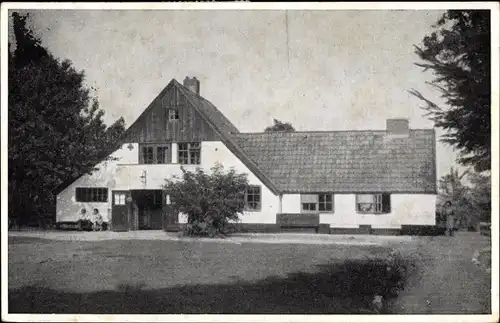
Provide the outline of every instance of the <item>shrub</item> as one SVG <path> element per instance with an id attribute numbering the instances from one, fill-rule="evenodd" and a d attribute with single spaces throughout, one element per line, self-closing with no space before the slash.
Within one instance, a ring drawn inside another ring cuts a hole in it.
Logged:
<path id="1" fill-rule="evenodd" d="M 221 164 L 216 164 L 211 170 L 211 174 L 207 174 L 203 169 L 198 168 L 193 172 L 181 168 L 183 173 L 181 177 L 175 177 L 166 180 L 164 187 L 165 193 L 170 196 L 171 205 L 176 213 L 182 213 L 187 215 L 188 219 L 185 231 L 184 233 L 191 236 L 208 236 L 213 237 L 225 234 L 229 221 L 239 221 L 239 217 L 242 213 L 244 208 L 244 198 L 248 184 L 247 175 L 237 173 L 233 168 L 226 172 Z"/>

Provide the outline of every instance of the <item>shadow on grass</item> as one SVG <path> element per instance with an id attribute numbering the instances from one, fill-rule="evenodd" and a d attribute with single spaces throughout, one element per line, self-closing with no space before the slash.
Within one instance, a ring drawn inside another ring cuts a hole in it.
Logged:
<path id="1" fill-rule="evenodd" d="M 272 277 L 255 282 L 236 281 L 232 284 L 216 285 L 189 285 L 158 289 L 147 288 L 142 283 L 136 286 L 120 285 L 114 291 L 110 290 L 87 293 L 74 293 L 34 286 L 9 290 L 9 313 L 70 313 L 93 314 L 217 314 L 349 314 L 368 313 L 374 294 L 382 295 L 386 298 L 390 298 L 392 288 L 397 285 L 403 286 L 406 278 L 400 271 L 390 274 L 384 261 L 366 260 L 364 261 L 350 261 L 318 266 L 318 271 L 314 273 L 296 273 L 283 277 Z"/>

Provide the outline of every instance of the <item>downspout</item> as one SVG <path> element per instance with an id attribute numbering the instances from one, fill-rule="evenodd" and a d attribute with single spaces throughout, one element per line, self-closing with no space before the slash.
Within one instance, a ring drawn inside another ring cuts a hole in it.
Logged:
<path id="1" fill-rule="evenodd" d="M 281 194 L 279 194 L 279 202 L 278 213 L 282 213 L 282 199 L 283 195 Z"/>

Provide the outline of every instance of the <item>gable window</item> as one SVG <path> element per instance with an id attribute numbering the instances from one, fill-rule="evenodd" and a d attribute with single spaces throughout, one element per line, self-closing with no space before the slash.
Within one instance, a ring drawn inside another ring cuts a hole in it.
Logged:
<path id="1" fill-rule="evenodd" d="M 171 121 L 179 120 L 180 116 L 179 111 L 178 109 L 168 109 L 168 120 Z"/>
<path id="2" fill-rule="evenodd" d="M 200 164 L 201 156 L 201 147 L 200 143 L 179 143 L 178 146 L 178 162 L 181 164 Z"/>
<path id="3" fill-rule="evenodd" d="M 320 194 L 301 194 L 301 206 L 302 212 L 334 212 L 334 205 L 333 194 L 329 193 L 322 193 Z"/>
<path id="4" fill-rule="evenodd" d="M 141 144 L 139 151 L 140 152 L 139 161 L 140 164 L 167 164 L 171 162 L 170 144 Z"/>
<path id="5" fill-rule="evenodd" d="M 108 200 L 108 190 L 107 188 L 97 187 L 77 187 L 75 193 L 75 198 L 77 202 L 107 202 Z"/>
<path id="6" fill-rule="evenodd" d="M 156 163 L 159 164 L 163 164 L 168 163 L 166 162 L 170 160 L 170 150 L 168 146 L 160 146 L 156 147 Z"/>
<path id="7" fill-rule="evenodd" d="M 154 162 L 154 151 L 153 147 L 149 146 L 143 146 L 142 149 L 142 163 L 147 164 L 153 164 Z"/>
<path id="8" fill-rule="evenodd" d="M 247 188 L 247 190 L 245 196 L 245 207 L 244 209 L 248 211 L 257 211 L 261 210 L 261 187 L 252 185 Z"/>
<path id="9" fill-rule="evenodd" d="M 356 194 L 356 210 L 358 213 L 373 214 L 383 214 L 391 212 L 391 203 L 390 194 L 382 193 L 375 194 Z"/>

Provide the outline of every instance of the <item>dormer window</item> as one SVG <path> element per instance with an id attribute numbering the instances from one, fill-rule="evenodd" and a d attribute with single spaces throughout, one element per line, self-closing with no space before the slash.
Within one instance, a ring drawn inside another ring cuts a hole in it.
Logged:
<path id="1" fill-rule="evenodd" d="M 171 121 L 179 120 L 180 115 L 178 110 L 176 109 L 169 109 L 168 112 L 168 120 Z"/>

